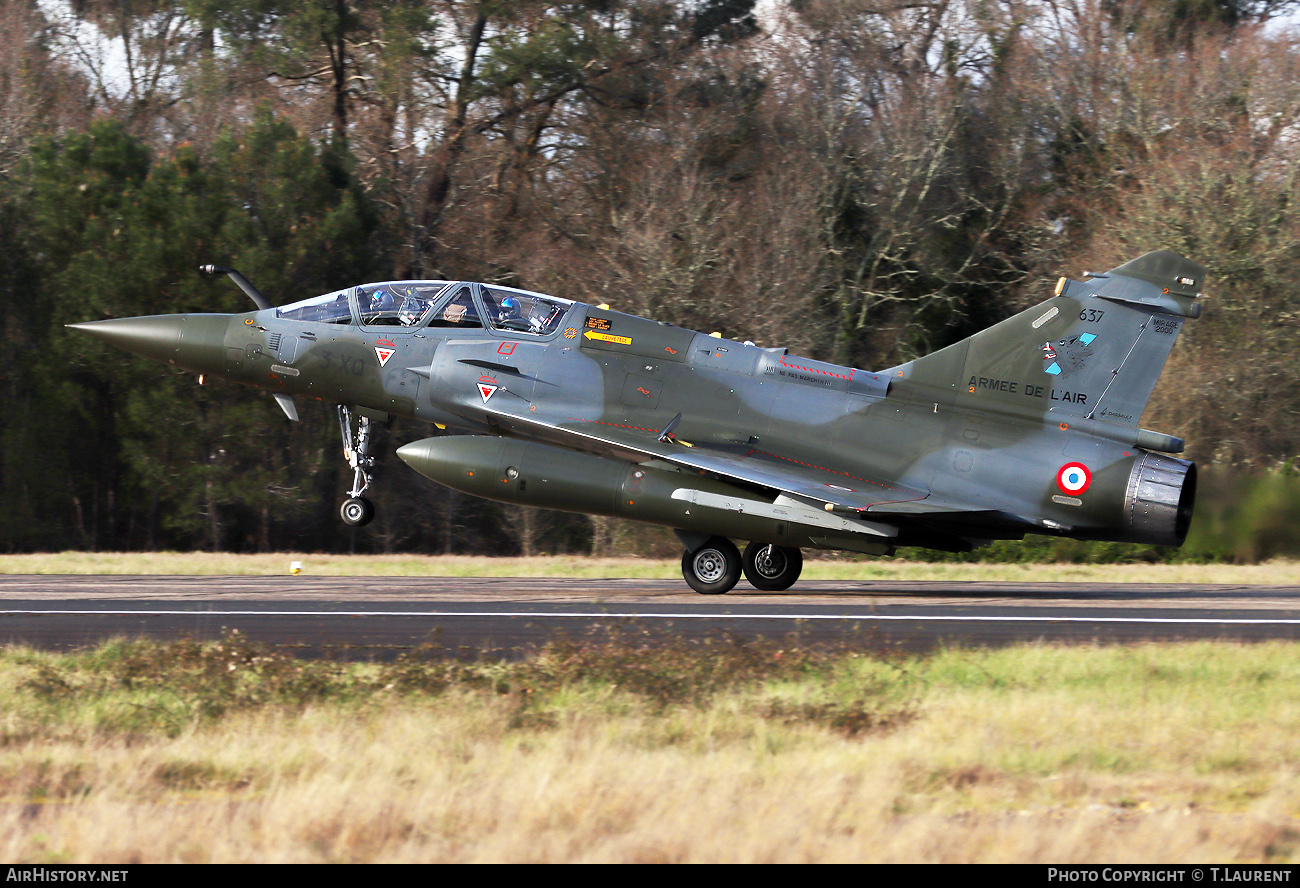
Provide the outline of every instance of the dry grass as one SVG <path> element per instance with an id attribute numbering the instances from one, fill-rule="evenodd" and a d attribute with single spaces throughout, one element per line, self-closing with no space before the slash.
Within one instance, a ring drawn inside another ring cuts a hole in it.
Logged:
<path id="1" fill-rule="evenodd" d="M 237 554 L 195 552 L 129 553 L 66 552 L 43 554 L 0 555 L 0 574 L 224 575 L 281 575 L 289 573 L 291 562 L 302 562 L 305 574 L 327 576 L 396 576 L 646 578 L 681 579 L 678 560 L 560 556 L 525 558 L 396 555 L 355 556 L 301 553 Z M 1254 565 L 1196 564 L 983 564 L 910 562 L 892 559 L 848 560 L 830 558 L 807 560 L 803 577 L 810 580 L 870 581 L 875 580 L 992 582 L 1027 581 L 1148 583 L 1208 583 L 1282 585 L 1300 584 L 1300 561 L 1275 561 Z"/>
<path id="2" fill-rule="evenodd" d="M 1037 646 L 901 660 L 722 645 L 705 652 L 556 648 L 525 664 L 302 664 L 227 641 L 217 646 L 121 646 L 74 659 L 17 651 L 0 658 L 0 858 L 12 861 L 229 861 L 792 862 L 797 861 L 1294 862 L 1300 854 L 1300 659 L 1290 643 L 1074 648 Z"/>

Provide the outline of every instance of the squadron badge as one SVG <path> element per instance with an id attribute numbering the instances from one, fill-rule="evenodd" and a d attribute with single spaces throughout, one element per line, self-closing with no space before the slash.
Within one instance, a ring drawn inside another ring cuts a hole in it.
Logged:
<path id="1" fill-rule="evenodd" d="M 1046 373 L 1065 379 L 1083 368 L 1094 352 L 1090 345 L 1097 338 L 1094 334 L 1084 333 L 1073 338 L 1060 340 L 1055 343 L 1045 342 L 1041 348 L 1044 354 L 1044 360 L 1052 362 L 1044 368 Z"/>

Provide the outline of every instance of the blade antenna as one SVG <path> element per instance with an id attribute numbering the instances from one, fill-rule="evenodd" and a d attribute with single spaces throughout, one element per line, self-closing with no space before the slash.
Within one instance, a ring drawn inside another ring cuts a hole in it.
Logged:
<path id="1" fill-rule="evenodd" d="M 658 441 L 662 443 L 672 443 L 675 439 L 675 430 L 682 419 L 682 413 L 678 412 L 669 422 L 658 436 Z"/>

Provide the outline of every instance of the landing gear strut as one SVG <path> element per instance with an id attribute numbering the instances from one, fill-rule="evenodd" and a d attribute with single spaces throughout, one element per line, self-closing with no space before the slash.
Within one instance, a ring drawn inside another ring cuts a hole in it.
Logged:
<path id="1" fill-rule="evenodd" d="M 348 498 L 342 505 L 340 512 L 343 522 L 351 526 L 361 526 L 369 523 L 374 518 L 374 505 L 363 495 L 371 483 L 375 458 L 368 453 L 371 441 L 371 419 L 365 416 L 357 416 L 354 430 L 352 413 L 345 405 L 339 405 L 338 412 L 345 457 L 354 471 L 354 479 Z"/>

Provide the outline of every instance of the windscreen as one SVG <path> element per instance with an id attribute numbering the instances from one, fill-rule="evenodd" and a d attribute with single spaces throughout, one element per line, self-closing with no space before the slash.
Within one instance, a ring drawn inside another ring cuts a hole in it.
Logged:
<path id="1" fill-rule="evenodd" d="M 318 296 L 277 308 L 276 317 L 309 322 L 343 324 L 350 324 L 352 319 L 347 299 L 347 289 Z"/>

